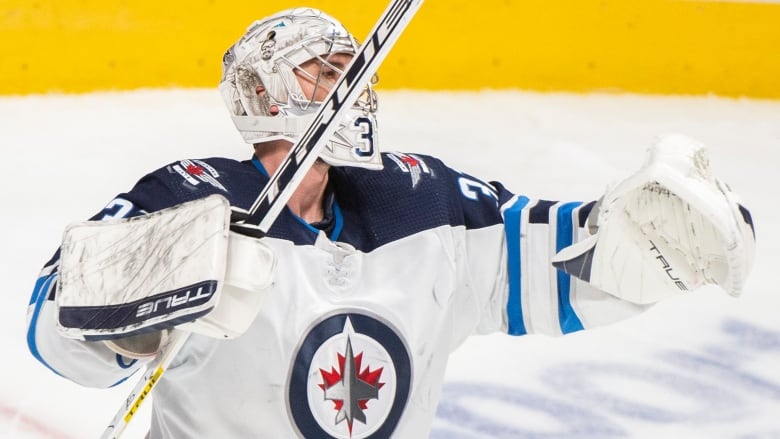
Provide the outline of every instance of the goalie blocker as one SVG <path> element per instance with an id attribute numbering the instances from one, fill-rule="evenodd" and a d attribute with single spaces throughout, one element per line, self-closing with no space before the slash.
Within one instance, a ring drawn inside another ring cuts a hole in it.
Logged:
<path id="1" fill-rule="evenodd" d="M 233 338 L 243 333 L 254 319 L 270 282 L 275 264 L 273 253 L 261 240 L 229 232 L 231 211 L 227 200 L 218 194 L 212 196 L 146 215 L 122 220 L 101 222 L 91 221 L 72 224 L 66 228 L 63 240 L 60 273 L 56 301 L 59 331 L 66 337 L 87 340 L 106 340 L 111 348 L 126 356 L 135 357 L 153 355 L 165 341 L 165 334 L 158 331 L 173 327 L 218 338 Z"/>
<path id="2" fill-rule="evenodd" d="M 596 234 L 563 250 L 553 258 L 553 265 L 576 277 L 620 298 L 639 304 L 646 304 L 708 284 L 718 285 L 734 297 L 740 295 L 753 261 L 755 242 L 752 220 L 748 211 L 742 207 L 728 186 L 711 175 L 706 148 L 702 143 L 681 135 L 672 135 L 662 139 L 648 151 L 647 159 L 640 171 L 628 178 L 606 193 L 589 217 L 589 222 L 595 223 Z"/>

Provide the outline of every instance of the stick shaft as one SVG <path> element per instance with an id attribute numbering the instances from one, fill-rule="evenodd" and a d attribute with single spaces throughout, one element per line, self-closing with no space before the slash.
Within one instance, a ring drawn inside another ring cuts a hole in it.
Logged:
<path id="1" fill-rule="evenodd" d="M 190 336 L 190 332 L 173 330 L 167 344 L 160 355 L 148 365 L 146 370 L 134 387 L 101 436 L 101 439 L 112 439 L 119 438 L 140 407 L 145 401 L 173 360 L 178 354 Z"/>

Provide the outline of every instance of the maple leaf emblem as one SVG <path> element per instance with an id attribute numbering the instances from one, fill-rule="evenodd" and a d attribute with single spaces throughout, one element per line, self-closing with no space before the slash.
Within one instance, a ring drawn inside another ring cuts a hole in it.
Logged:
<path id="1" fill-rule="evenodd" d="M 354 356 L 350 338 L 347 337 L 346 351 L 344 355 L 338 354 L 339 371 L 332 367 L 330 371 L 319 369 L 324 383 L 318 385 L 324 391 L 325 399 L 333 401 L 336 412 L 335 425 L 346 420 L 348 430 L 351 437 L 353 424 L 356 419 L 365 425 L 366 416 L 364 411 L 368 409 L 368 401 L 372 399 L 378 399 L 378 391 L 385 383 L 378 382 L 384 369 L 381 367 L 372 371 L 368 366 L 361 370 L 363 353 Z"/>
<path id="2" fill-rule="evenodd" d="M 186 167 L 186 172 L 192 175 L 197 175 L 195 176 L 201 175 L 205 172 L 204 171 L 202 167 L 192 164 L 191 164 Z"/>
<path id="3" fill-rule="evenodd" d="M 418 160 L 412 157 L 408 156 L 403 156 L 402 158 L 401 156 L 401 161 L 413 167 L 417 166 L 420 162 Z"/>

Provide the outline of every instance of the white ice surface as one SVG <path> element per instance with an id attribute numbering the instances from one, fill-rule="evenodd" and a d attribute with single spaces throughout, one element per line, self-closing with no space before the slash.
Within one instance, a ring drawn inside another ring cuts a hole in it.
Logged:
<path id="1" fill-rule="evenodd" d="M 758 236 L 757 261 L 743 297 L 735 300 L 708 288 L 662 304 L 640 318 L 606 328 L 559 338 L 492 336 L 474 337 L 453 354 L 433 438 L 780 438 L 780 296 L 774 281 L 778 263 L 773 251 L 780 248 L 780 102 L 699 97 L 652 97 L 628 95 L 581 95 L 508 92 L 456 93 L 382 92 L 380 101 L 382 149 L 429 153 L 444 158 L 450 165 L 485 179 L 503 181 L 512 191 L 554 199 L 594 199 L 608 184 L 639 167 L 645 150 L 659 133 L 682 132 L 708 143 L 714 171 L 737 191 L 753 213 Z M 0 199 L 0 277 L 4 282 L 0 312 L 0 341 L 3 347 L 0 378 L 0 438 L 97 438 L 137 378 L 110 390 L 84 389 L 55 375 L 34 360 L 26 348 L 25 311 L 38 271 L 58 245 L 65 224 L 90 217 L 116 194 L 128 190 L 141 175 L 176 159 L 221 156 L 245 159 L 251 152 L 233 129 L 217 93 L 210 90 L 177 90 L 61 96 L 0 97 L 0 147 L 3 153 Z M 148 422 L 148 409 L 134 419 L 126 438 L 142 438 Z"/>

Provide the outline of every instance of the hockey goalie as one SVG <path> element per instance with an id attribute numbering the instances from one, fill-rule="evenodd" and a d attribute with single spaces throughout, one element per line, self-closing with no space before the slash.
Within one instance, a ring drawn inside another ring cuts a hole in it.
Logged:
<path id="1" fill-rule="evenodd" d="M 605 325 L 637 315 L 665 298 L 683 295 L 705 285 L 715 285 L 734 297 L 742 293 L 752 264 L 755 239 L 751 216 L 728 186 L 713 176 L 705 145 L 682 135 L 665 136 L 649 148 L 642 167 L 587 202 L 546 200 L 512 191 L 499 182 L 487 181 L 459 171 L 430 155 L 380 150 L 376 93 L 369 84 L 345 117 L 268 232 L 262 239 L 230 230 L 236 218 L 245 215 L 359 48 L 355 38 L 335 19 L 314 9 L 298 8 L 258 20 L 225 54 L 220 90 L 234 124 L 252 150 L 246 161 L 218 158 L 177 160 L 149 173 L 87 221 L 67 226 L 60 246 L 37 280 L 28 310 L 28 340 L 32 354 L 55 373 L 86 386 L 109 387 L 154 363 L 177 334 L 191 334 L 154 390 L 149 438 L 304 438 L 427 437 L 431 429 L 449 354 L 471 335 L 489 333 L 562 335 Z"/>

